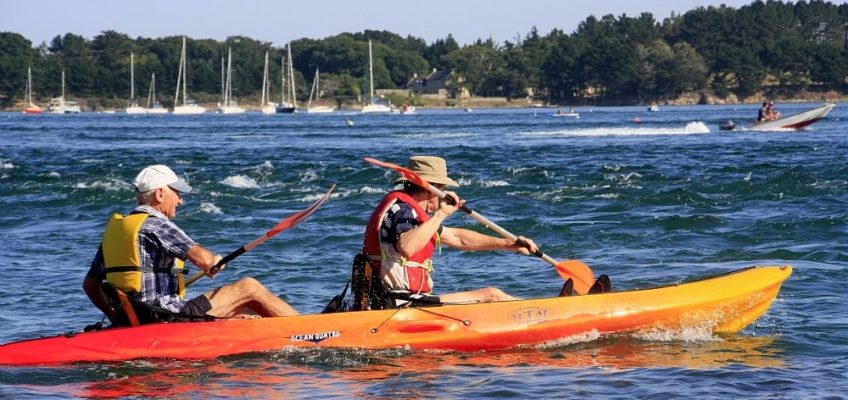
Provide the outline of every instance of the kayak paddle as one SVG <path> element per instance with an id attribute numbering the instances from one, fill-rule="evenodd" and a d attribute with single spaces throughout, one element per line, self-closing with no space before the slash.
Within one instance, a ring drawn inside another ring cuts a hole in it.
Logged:
<path id="1" fill-rule="evenodd" d="M 296 213 L 282 220 L 270 230 L 260 237 L 225 256 L 209 269 L 209 273 L 214 274 L 220 270 L 222 265 L 226 264 L 242 254 L 258 246 L 279 233 L 284 231 L 298 224 L 306 219 L 325 203 L 329 200 L 331 194 L 335 187 L 334 183 L 329 190 L 319 199 L 307 208 Z M 194 275 L 185 282 L 186 287 L 204 276 L 209 275 L 205 272 L 201 271 Z"/>
<path id="2" fill-rule="evenodd" d="M 573 279 L 574 285 L 574 290 L 580 294 L 586 294 L 595 282 L 594 274 L 588 265 L 578 260 L 567 260 L 558 262 L 538 249 L 533 254 L 541 258 L 556 268 L 556 270 L 563 280 Z M 442 191 L 430 184 L 413 171 L 395 164 L 365 157 L 365 161 L 378 166 L 395 170 L 413 183 L 429 191 L 454 206 L 454 200 Z M 461 205 L 460 209 L 485 226 L 499 234 L 503 237 L 517 242 L 526 247 L 527 243 L 519 239 L 513 234 L 498 225 L 465 205 Z"/>

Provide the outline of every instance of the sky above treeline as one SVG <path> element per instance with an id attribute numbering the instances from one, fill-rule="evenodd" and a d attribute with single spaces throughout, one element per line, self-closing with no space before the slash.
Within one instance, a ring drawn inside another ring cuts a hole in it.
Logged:
<path id="1" fill-rule="evenodd" d="M 175 35 L 186 35 L 193 38 L 223 40 L 230 36 L 240 35 L 281 46 L 291 40 L 303 38 L 319 39 L 345 32 L 360 32 L 364 30 L 384 30 L 404 36 L 411 35 L 431 43 L 450 34 L 461 45 L 472 43 L 478 39 L 492 39 L 499 43 L 525 36 L 535 26 L 543 36 L 555 28 L 571 34 L 590 14 L 599 18 L 605 14 L 636 16 L 649 11 L 659 23 L 673 12 L 680 14 L 698 7 L 727 5 L 736 9 L 752 2 L 732 0 L 654 0 L 642 2 L 629 0 L 545 0 L 523 1 L 484 0 L 374 1 L 327 0 L 319 1 L 257 0 L 151 0 L 127 2 L 110 0 L 40 0 L 4 2 L 0 16 L 0 30 L 22 34 L 36 45 L 66 33 L 74 33 L 90 39 L 105 30 L 113 30 L 130 36 L 154 38 Z"/>

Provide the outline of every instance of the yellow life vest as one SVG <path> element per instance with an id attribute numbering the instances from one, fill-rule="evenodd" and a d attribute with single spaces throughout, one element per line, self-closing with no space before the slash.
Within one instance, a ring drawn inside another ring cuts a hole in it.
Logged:
<path id="1" fill-rule="evenodd" d="M 102 241 L 102 248 L 107 280 L 110 284 L 119 290 L 128 294 L 140 292 L 142 284 L 142 272 L 148 272 L 174 274 L 178 276 L 179 296 L 185 299 L 184 261 L 177 259 L 174 268 L 165 269 L 146 267 L 142 265 L 141 253 L 139 249 L 139 235 L 142 225 L 149 215 L 144 213 L 125 216 L 118 214 L 113 214 L 108 223 Z"/>

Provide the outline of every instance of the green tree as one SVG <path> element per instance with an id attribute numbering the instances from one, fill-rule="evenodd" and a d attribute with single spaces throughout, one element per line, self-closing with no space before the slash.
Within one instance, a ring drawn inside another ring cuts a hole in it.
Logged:
<path id="1" fill-rule="evenodd" d="M 0 32 L 0 73 L 0 106 L 7 107 L 14 101 L 23 98 L 26 84 L 27 70 L 28 66 L 32 64 L 34 53 L 31 42 L 20 34 L 9 32 Z"/>

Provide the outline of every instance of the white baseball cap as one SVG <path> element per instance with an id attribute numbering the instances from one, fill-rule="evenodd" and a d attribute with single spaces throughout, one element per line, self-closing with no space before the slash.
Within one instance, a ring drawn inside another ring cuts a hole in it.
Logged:
<path id="1" fill-rule="evenodd" d="M 152 190 L 167 186 L 181 193 L 188 193 L 193 189 L 185 181 L 181 179 L 168 167 L 164 165 L 152 165 L 143 169 L 135 178 L 133 183 L 140 194 Z"/>

